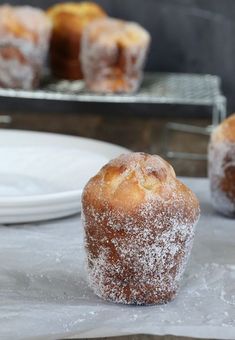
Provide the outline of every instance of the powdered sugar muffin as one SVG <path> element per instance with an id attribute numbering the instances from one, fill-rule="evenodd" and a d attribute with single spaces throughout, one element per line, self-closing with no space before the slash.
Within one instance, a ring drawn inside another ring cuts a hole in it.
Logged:
<path id="1" fill-rule="evenodd" d="M 215 129 L 211 136 L 209 147 L 209 175 L 211 190 L 212 202 L 215 209 L 223 214 L 235 217 L 235 114 L 233 114 Z"/>
<path id="2" fill-rule="evenodd" d="M 199 217 L 199 203 L 193 192 L 178 180 L 172 167 L 160 157 L 141 153 L 134 153 L 123 155 L 113 160 L 101 169 L 98 174 L 89 181 L 84 190 L 82 200 L 82 209 L 87 257 L 88 273 L 90 286 L 98 296 L 110 301 L 127 304 L 159 304 L 168 302 L 175 297 L 190 253 L 194 236 L 194 228 Z"/>
<path id="3" fill-rule="evenodd" d="M 38 84 L 44 64 L 49 45 L 51 26 L 50 22 L 42 10 L 28 6 L 21 6 L 15 7 L 7 5 L 0 6 L 0 86 L 7 87 L 27 89 L 30 89 L 34 87 Z"/>
<path id="4" fill-rule="evenodd" d="M 103 18 L 93 22 L 86 27 L 83 32 L 81 48 L 81 60 L 84 77 L 87 87 L 91 91 L 104 93 L 127 92 L 134 92 L 139 88 L 143 74 L 143 69 L 150 42 L 150 34 L 138 24 L 109 18 Z"/>

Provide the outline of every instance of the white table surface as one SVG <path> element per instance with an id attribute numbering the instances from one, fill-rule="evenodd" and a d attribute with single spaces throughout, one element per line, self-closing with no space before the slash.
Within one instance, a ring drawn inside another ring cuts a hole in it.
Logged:
<path id="1" fill-rule="evenodd" d="M 101 337 L 119 335 L 142 334 L 164 335 L 169 334 L 180 336 L 223 339 L 235 339 L 235 221 L 216 214 L 211 207 L 207 179 L 184 179 L 198 196 L 201 204 L 202 215 L 198 225 L 192 255 L 184 277 L 179 295 L 173 302 L 162 306 L 141 307 L 118 305 L 106 302 L 93 295 L 92 291 L 88 288 L 84 266 L 83 232 L 79 216 L 49 222 L 9 226 L 4 225 L 0 226 L 0 339 L 49 339 Z"/>

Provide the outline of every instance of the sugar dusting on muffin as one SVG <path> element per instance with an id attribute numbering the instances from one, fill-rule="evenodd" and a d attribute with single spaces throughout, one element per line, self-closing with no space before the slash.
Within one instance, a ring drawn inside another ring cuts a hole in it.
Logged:
<path id="1" fill-rule="evenodd" d="M 233 114 L 216 128 L 212 134 L 208 152 L 209 172 L 208 170 L 211 189 L 212 202 L 215 209 L 223 214 L 230 216 L 235 216 L 235 114 Z"/>
<path id="2" fill-rule="evenodd" d="M 164 303 L 174 298 L 178 290 L 179 283 L 185 268 L 192 245 L 194 231 L 199 215 L 199 207 L 198 202 L 194 194 L 175 178 L 175 173 L 171 166 L 159 157 L 137 153 L 122 156 L 106 165 L 86 186 L 83 196 L 83 222 L 85 227 L 88 271 L 90 285 L 97 295 L 111 301 L 129 304 L 143 304 Z"/>
<path id="3" fill-rule="evenodd" d="M 88 89 L 95 92 L 105 93 L 107 92 L 111 93 L 122 92 L 127 93 L 136 91 L 139 87 L 142 80 L 144 66 L 150 42 L 150 36 L 148 32 L 137 23 L 127 22 L 111 18 L 103 18 L 93 22 L 84 29 L 81 46 L 81 57 L 82 67 L 86 84 Z"/>
<path id="4" fill-rule="evenodd" d="M 14 6 L 4 5 L 0 7 L 0 86 L 25 89 L 31 89 L 37 86 L 43 69 L 48 49 L 51 29 L 51 23 L 42 10 L 28 6 Z"/>

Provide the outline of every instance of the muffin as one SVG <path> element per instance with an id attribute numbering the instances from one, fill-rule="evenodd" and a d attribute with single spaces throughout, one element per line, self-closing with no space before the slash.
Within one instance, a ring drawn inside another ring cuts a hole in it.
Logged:
<path id="1" fill-rule="evenodd" d="M 102 8 L 94 3 L 90 2 L 71 3 L 71 2 L 58 4 L 50 8 L 47 13 L 53 24 L 53 28 L 50 46 L 50 60 L 52 72 L 57 77 L 71 80 L 82 79 L 82 74 L 80 62 L 80 43 L 83 30 L 85 26 L 95 19 L 106 16 L 106 15 Z"/>
<path id="2" fill-rule="evenodd" d="M 194 193 L 176 178 L 174 170 L 168 163 L 158 156 L 153 156 L 142 153 L 133 153 L 120 156 L 110 162 L 100 170 L 96 176 L 92 178 L 85 187 L 82 198 L 82 217 L 85 230 L 85 243 L 87 258 L 87 266 L 89 283 L 95 294 L 106 300 L 126 304 L 162 304 L 170 301 L 176 296 L 183 273 L 191 251 L 194 235 L 194 229 L 199 217 L 199 203 Z"/>
<path id="3" fill-rule="evenodd" d="M 219 125 L 212 133 L 209 148 L 209 157 L 208 171 L 210 182 L 212 201 L 214 208 L 221 213 L 235 218 L 235 114 L 233 114 Z"/>
<path id="4" fill-rule="evenodd" d="M 141 83 L 143 75 L 143 70 L 150 42 L 150 34 L 138 24 L 109 18 L 103 18 L 93 22 L 84 29 L 81 47 L 81 57 L 82 69 L 87 88 L 91 91 L 99 93 L 129 93 L 137 91 Z"/>
<path id="5" fill-rule="evenodd" d="M 7 5 L 0 6 L 0 86 L 21 89 L 30 89 L 35 88 L 38 84 L 44 67 L 46 56 L 48 51 L 51 28 L 51 23 L 43 11 L 39 9 L 28 6 L 19 6 L 15 7 Z"/>

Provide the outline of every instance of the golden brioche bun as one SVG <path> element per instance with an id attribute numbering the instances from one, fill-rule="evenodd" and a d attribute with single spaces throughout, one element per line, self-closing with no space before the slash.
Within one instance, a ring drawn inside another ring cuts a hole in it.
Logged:
<path id="1" fill-rule="evenodd" d="M 89 23 L 93 20 L 99 18 L 106 16 L 106 14 L 102 8 L 96 4 L 92 2 L 83 2 L 77 3 L 71 2 L 58 4 L 48 9 L 47 14 L 52 19 L 53 25 L 55 29 L 61 30 L 69 32 L 74 31 L 80 34 L 83 28 Z"/>
<path id="2" fill-rule="evenodd" d="M 89 181 L 84 190 L 82 200 L 82 213 L 85 232 L 89 281 L 92 288 L 97 295 L 107 300 L 129 304 L 155 304 L 168 302 L 174 298 L 178 290 L 179 283 L 185 268 L 191 248 L 194 234 L 194 228 L 199 216 L 199 203 L 193 192 L 176 178 L 173 168 L 162 158 L 141 153 L 134 153 L 121 156 L 109 163 L 100 170 L 98 174 Z"/>

